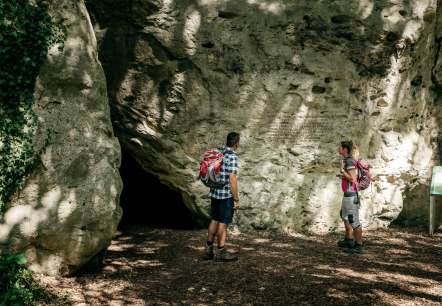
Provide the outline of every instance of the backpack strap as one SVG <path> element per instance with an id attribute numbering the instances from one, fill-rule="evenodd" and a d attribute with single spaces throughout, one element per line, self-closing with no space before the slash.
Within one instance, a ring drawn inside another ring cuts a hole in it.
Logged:
<path id="1" fill-rule="evenodd" d="M 361 205 L 361 203 L 359 193 L 359 182 L 361 173 L 360 170 L 360 162 L 359 164 L 360 159 L 359 158 L 355 158 L 356 164 L 357 177 L 356 184 L 356 195 L 358 200 L 358 204 Z"/>

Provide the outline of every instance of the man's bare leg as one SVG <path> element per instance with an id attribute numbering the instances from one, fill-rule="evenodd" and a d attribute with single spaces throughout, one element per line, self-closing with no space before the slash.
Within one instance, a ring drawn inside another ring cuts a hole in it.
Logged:
<path id="1" fill-rule="evenodd" d="M 227 237 L 227 232 L 228 224 L 220 223 L 218 225 L 217 237 L 218 235 L 218 246 L 220 247 L 224 247 L 226 243 Z"/>
<path id="2" fill-rule="evenodd" d="M 211 222 L 208 228 L 208 232 L 207 241 L 213 243 L 218 230 L 219 222 L 214 220 L 211 220 Z M 219 237 L 218 238 L 219 240 Z"/>

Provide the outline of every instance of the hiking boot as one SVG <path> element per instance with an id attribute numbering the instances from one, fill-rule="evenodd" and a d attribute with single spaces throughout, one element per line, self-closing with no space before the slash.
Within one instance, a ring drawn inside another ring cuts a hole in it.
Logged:
<path id="1" fill-rule="evenodd" d="M 235 261 L 238 259 L 235 255 L 228 253 L 226 247 L 223 248 L 218 250 L 216 254 L 215 259 L 217 261 L 229 262 L 230 261 Z"/>
<path id="2" fill-rule="evenodd" d="M 362 244 L 355 244 L 353 248 L 349 248 L 349 249 L 345 251 L 352 254 L 364 254 L 365 252 L 365 250 Z"/>
<path id="3" fill-rule="evenodd" d="M 353 248 L 355 244 L 353 238 L 344 237 L 344 239 L 337 242 L 337 245 L 340 247 L 349 248 Z"/>
<path id="4" fill-rule="evenodd" d="M 214 258 L 213 245 L 207 245 L 203 257 L 204 260 L 210 260 Z"/>

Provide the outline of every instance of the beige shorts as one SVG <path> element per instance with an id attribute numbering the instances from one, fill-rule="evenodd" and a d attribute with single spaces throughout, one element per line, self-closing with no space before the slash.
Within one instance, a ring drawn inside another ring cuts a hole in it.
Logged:
<path id="1" fill-rule="evenodd" d="M 359 215 L 360 205 L 358 197 L 356 195 L 354 196 L 343 197 L 342 199 L 340 215 L 342 220 L 348 221 L 352 227 L 352 228 L 356 228 L 362 225 L 360 221 Z"/>

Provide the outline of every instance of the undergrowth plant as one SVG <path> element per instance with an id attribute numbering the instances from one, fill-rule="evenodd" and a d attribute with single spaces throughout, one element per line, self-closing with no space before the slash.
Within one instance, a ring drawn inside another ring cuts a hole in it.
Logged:
<path id="1" fill-rule="evenodd" d="M 337 227 L 335 226 L 331 226 L 330 228 L 329 226 L 328 233 L 331 235 L 337 235 Z"/>
<path id="2" fill-rule="evenodd" d="M 47 12 L 48 7 L 46 2 L 42 0 L 0 0 L 0 150 L 0 217 L 4 212 L 6 207 L 15 191 L 23 187 L 26 175 L 33 169 L 39 154 L 33 149 L 32 140 L 37 127 L 36 116 L 32 108 L 34 101 L 33 96 L 36 78 L 51 46 L 58 43 L 63 48 L 64 34 L 63 27 L 53 21 Z"/>
<path id="3" fill-rule="evenodd" d="M 24 305 L 38 305 L 36 301 L 43 298 L 46 294 L 44 289 L 34 280 L 33 273 L 26 265 L 27 260 L 23 254 L 14 255 L 8 254 L 2 254 L 0 257 L 0 305 L 15 305 L 19 306 Z"/>

